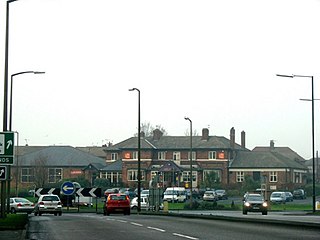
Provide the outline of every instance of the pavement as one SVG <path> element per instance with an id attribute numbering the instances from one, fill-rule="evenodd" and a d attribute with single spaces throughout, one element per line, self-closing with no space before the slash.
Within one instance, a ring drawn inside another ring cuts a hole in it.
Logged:
<path id="1" fill-rule="evenodd" d="M 239 214 L 239 211 L 170 211 L 167 215 L 175 216 L 179 216 L 193 218 L 198 218 L 215 219 L 231 221 L 240 221 L 244 220 L 248 222 L 274 223 L 276 224 L 295 225 L 303 226 L 320 228 L 320 215 L 315 215 L 308 212 L 300 211 L 302 212 L 274 212 L 265 216 L 263 216 L 260 214 L 253 213 L 246 215 Z M 22 240 L 27 239 L 27 226 L 26 229 L 20 230 L 10 230 L 0 231 L 0 240 Z"/>

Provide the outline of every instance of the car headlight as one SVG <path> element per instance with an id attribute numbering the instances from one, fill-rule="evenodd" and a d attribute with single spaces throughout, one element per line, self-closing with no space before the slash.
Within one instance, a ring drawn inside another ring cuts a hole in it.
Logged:
<path id="1" fill-rule="evenodd" d="M 250 207 L 250 203 L 249 202 L 245 202 L 244 204 L 246 207 Z"/>
<path id="2" fill-rule="evenodd" d="M 262 205 L 263 207 L 267 207 L 268 205 L 265 201 Z"/>

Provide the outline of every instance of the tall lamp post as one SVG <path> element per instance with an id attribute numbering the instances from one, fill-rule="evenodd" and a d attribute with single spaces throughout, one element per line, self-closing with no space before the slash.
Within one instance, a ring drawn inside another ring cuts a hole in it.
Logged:
<path id="1" fill-rule="evenodd" d="M 7 0 L 6 3 L 6 26 L 5 47 L 5 59 L 4 80 L 4 98 L 3 105 L 4 103 L 3 112 L 3 132 L 7 131 L 7 123 L 8 117 L 7 113 L 8 107 L 8 62 L 9 62 L 8 58 L 9 54 L 8 55 L 9 49 L 9 4 L 18 0 Z M 10 205 L 9 197 L 10 193 L 11 192 L 7 191 L 7 197 L 6 194 L 6 184 L 8 184 L 8 188 L 10 188 L 10 182 L 9 180 L 7 181 L 1 181 L 1 200 L 0 215 L 1 219 L 6 217 L 5 210 L 5 201 L 6 197 L 8 199 L 7 204 L 8 210 L 9 208 L 9 203 Z M 10 164 L 8 167 L 8 176 L 10 176 Z"/>
<path id="2" fill-rule="evenodd" d="M 311 78 L 311 83 L 312 91 L 311 96 L 312 94 L 311 100 L 305 99 L 300 99 L 310 101 L 312 102 L 312 163 L 313 169 L 312 171 L 313 179 L 312 183 L 313 187 L 312 195 L 313 201 L 313 212 L 317 211 L 316 210 L 315 206 L 316 202 L 315 185 L 315 139 L 314 120 L 314 85 L 313 76 L 305 75 L 287 75 L 277 74 L 278 77 L 284 77 L 293 78 L 298 77 L 307 78 Z"/>
<path id="3" fill-rule="evenodd" d="M 141 116 L 140 109 L 140 90 L 137 88 L 131 88 L 133 89 L 129 89 L 129 91 L 137 91 L 138 93 L 138 175 L 137 173 L 138 181 L 138 212 L 142 211 L 141 210 L 141 174 L 141 138 L 141 134 L 140 125 L 141 127 L 140 120 L 140 114 Z"/>
<path id="4" fill-rule="evenodd" d="M 190 194 L 191 192 L 190 197 L 190 203 L 192 207 L 192 183 L 193 179 L 191 178 L 193 178 L 192 173 L 192 120 L 190 118 L 186 117 L 185 116 L 185 120 L 188 120 L 190 123 Z"/>
<path id="5" fill-rule="evenodd" d="M 10 107 L 9 124 L 9 131 L 12 131 L 12 116 L 13 108 L 12 104 L 13 100 L 13 78 L 18 75 L 31 73 L 36 74 L 43 74 L 46 72 L 34 71 L 22 71 L 24 72 L 20 72 L 12 74 L 11 77 L 10 94 Z"/>

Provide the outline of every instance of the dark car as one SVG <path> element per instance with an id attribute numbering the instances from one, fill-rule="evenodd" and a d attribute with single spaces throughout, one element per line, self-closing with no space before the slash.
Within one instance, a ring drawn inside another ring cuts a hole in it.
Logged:
<path id="1" fill-rule="evenodd" d="M 293 200 L 293 194 L 290 192 L 285 192 L 286 198 L 286 202 L 292 202 Z"/>
<path id="2" fill-rule="evenodd" d="M 130 215 L 130 199 L 128 195 L 122 193 L 119 193 L 115 194 L 109 194 L 106 201 L 105 202 L 103 211 L 104 215 L 108 215 L 111 213 L 122 213 L 125 215 Z"/>
<path id="3" fill-rule="evenodd" d="M 224 200 L 228 199 L 227 193 L 226 190 L 220 189 L 216 190 L 215 191 L 219 200 Z"/>
<path id="4" fill-rule="evenodd" d="M 306 199 L 306 192 L 302 189 L 297 189 L 293 191 L 293 199 Z"/>
<path id="5" fill-rule="evenodd" d="M 245 215 L 249 212 L 262 212 L 262 215 L 267 215 L 268 211 L 268 205 L 266 201 L 264 199 L 261 194 L 246 194 L 244 198 L 243 205 L 243 214 Z"/>

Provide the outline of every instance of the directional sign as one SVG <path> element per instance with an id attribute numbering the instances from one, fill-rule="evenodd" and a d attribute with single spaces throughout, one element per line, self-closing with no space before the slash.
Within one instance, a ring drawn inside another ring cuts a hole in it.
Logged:
<path id="1" fill-rule="evenodd" d="M 77 196 L 84 197 L 93 197 L 97 198 L 98 196 L 100 199 L 101 195 L 101 188 L 77 188 L 76 193 Z"/>
<path id="2" fill-rule="evenodd" d="M 75 191 L 75 187 L 73 183 L 71 182 L 64 182 L 61 186 L 61 190 L 64 195 L 72 195 Z"/>
<path id="3" fill-rule="evenodd" d="M 60 188 L 36 188 L 35 191 L 35 195 L 36 197 L 40 197 L 42 195 L 46 194 L 50 194 L 59 195 L 60 193 Z"/>
<path id="4" fill-rule="evenodd" d="M 0 166 L 0 181 L 7 180 L 7 167 L 5 166 Z"/>
<path id="5" fill-rule="evenodd" d="M 7 164 L 13 164 L 14 142 L 14 132 L 1 132 L 0 135 L 0 163 Z"/>

